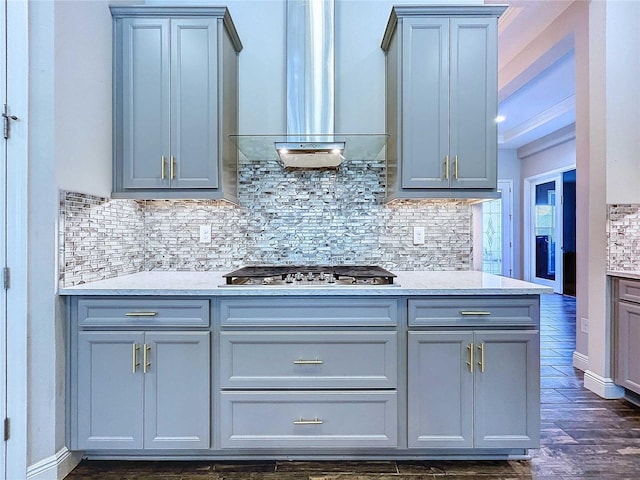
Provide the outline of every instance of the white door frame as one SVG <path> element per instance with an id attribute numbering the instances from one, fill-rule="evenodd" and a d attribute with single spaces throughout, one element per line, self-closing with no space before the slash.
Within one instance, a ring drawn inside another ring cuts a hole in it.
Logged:
<path id="1" fill-rule="evenodd" d="M 513 247 L 513 180 L 509 179 L 507 180 L 498 180 L 498 190 L 501 191 L 502 207 L 502 249 L 503 255 L 502 272 L 503 276 L 513 277 L 514 256 Z"/>
<path id="2" fill-rule="evenodd" d="M 6 355 L 7 362 L 6 379 L 7 390 L 6 405 L 6 414 L 10 421 L 10 437 L 6 444 L 6 479 L 26 478 L 27 462 L 27 328 L 28 323 L 27 292 L 27 267 L 28 157 L 28 73 L 29 69 L 28 52 L 28 21 L 29 1 L 2 1 L 7 7 L 7 40 L 10 45 L 7 49 L 6 64 L 9 71 L 6 87 L 9 113 L 19 118 L 11 124 L 11 136 L 7 142 L 6 195 L 6 261 L 11 273 L 11 282 L 6 297 L 7 340 Z"/>
<path id="3" fill-rule="evenodd" d="M 6 402 L 7 390 L 6 377 L 7 367 L 6 346 L 7 348 L 6 323 L 7 307 L 6 303 L 7 295 L 5 289 L 0 286 L 0 419 L 7 417 Z M 6 216 L 7 212 L 6 201 L 6 149 L 7 145 L 3 135 L 1 140 L 0 165 L 0 267 L 6 266 Z M 6 0 L 1 0 L 0 5 L 0 109 L 4 109 L 6 101 L 6 62 L 7 48 L 5 40 L 6 24 Z M 0 479 L 5 480 L 6 476 L 7 448 L 4 439 L 0 439 L 1 444 L 0 453 Z M 4 120 L 1 127 L 4 128 Z"/>
<path id="4" fill-rule="evenodd" d="M 562 207 L 563 201 L 562 182 L 562 173 L 575 169 L 575 165 L 554 170 L 530 177 L 524 178 L 524 236 L 523 240 L 524 252 L 524 276 L 525 280 L 553 287 L 555 293 L 563 294 L 563 216 Z M 555 233 L 556 237 L 555 254 L 556 263 L 555 280 L 542 279 L 535 276 L 535 236 L 534 223 L 535 185 L 556 181 L 556 206 Z"/>

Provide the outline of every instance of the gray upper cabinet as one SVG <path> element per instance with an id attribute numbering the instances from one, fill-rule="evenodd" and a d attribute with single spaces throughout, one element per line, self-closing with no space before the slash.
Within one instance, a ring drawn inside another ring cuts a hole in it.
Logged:
<path id="1" fill-rule="evenodd" d="M 224 198 L 236 202 L 237 152 L 227 136 L 238 131 L 237 54 L 242 47 L 228 12 L 226 8 L 189 7 L 185 8 L 139 6 L 135 7 L 111 7 L 114 27 L 114 197 L 141 198 Z"/>
<path id="2" fill-rule="evenodd" d="M 387 99 L 387 131 L 390 136 L 387 149 L 387 199 L 438 197 L 495 197 L 497 184 L 497 130 L 495 119 L 497 112 L 497 18 L 505 7 L 473 6 L 454 7 L 435 6 L 431 7 L 393 7 L 381 47 L 386 51 Z"/>

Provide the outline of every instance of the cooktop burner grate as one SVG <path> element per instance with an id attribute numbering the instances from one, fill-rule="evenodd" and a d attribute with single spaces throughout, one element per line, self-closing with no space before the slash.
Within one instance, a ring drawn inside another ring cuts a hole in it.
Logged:
<path id="1" fill-rule="evenodd" d="M 247 266 L 223 275 L 226 279 L 226 285 L 290 285 L 295 286 L 312 285 L 393 285 L 396 275 L 378 266 L 344 265 L 333 266 L 311 265 L 287 265 L 283 266 Z"/>

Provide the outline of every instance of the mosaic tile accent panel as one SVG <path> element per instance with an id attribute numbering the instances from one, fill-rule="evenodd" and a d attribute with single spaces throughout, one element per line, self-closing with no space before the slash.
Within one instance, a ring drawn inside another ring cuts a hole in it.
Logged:
<path id="1" fill-rule="evenodd" d="M 640 205 L 636 204 L 630 205 L 608 205 L 608 212 L 607 231 L 608 243 L 608 269 L 616 271 L 640 271 Z"/>
<path id="2" fill-rule="evenodd" d="M 61 264 L 61 283 L 67 286 L 83 281 L 145 270 L 225 270 L 245 265 L 268 264 L 371 264 L 399 270 L 470 270 L 472 263 L 472 227 L 471 207 L 467 201 L 443 200 L 405 200 L 383 205 L 385 175 L 384 160 L 349 160 L 336 170 L 287 170 L 277 161 L 255 161 L 242 159 L 239 168 L 238 190 L 240 206 L 217 200 L 106 200 L 69 193 L 61 208 L 66 224 L 62 229 L 61 252 L 65 259 Z M 425 245 L 413 245 L 413 226 L 425 226 Z M 211 243 L 200 243 L 200 225 L 211 225 Z M 119 251 L 114 244 L 119 241 L 123 244 Z"/>
<path id="3" fill-rule="evenodd" d="M 391 206 L 382 205 L 384 194 L 384 161 L 350 161 L 337 170 L 285 170 L 278 161 L 245 161 L 240 170 L 239 186 L 240 208 L 219 201 L 147 201 L 145 205 L 145 227 L 147 239 L 146 270 L 211 270 L 255 264 L 376 264 L 387 268 L 439 270 L 469 270 L 471 263 L 471 209 L 467 202 L 443 200 L 394 202 Z M 413 246 L 413 225 L 426 226 L 426 245 Z M 198 243 L 200 225 L 212 225 L 212 242 L 207 244 Z"/>
<path id="4" fill-rule="evenodd" d="M 60 200 L 59 257 L 59 283 L 61 287 L 75 285 L 141 271 L 144 265 L 144 235 L 143 210 L 141 204 L 128 200 L 113 200 L 75 193 L 61 192 Z"/>

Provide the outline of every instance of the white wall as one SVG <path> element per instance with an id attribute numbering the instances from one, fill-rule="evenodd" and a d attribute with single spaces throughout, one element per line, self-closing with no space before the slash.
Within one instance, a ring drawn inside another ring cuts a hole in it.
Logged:
<path id="1" fill-rule="evenodd" d="M 55 2 L 55 122 L 56 148 L 55 152 L 56 178 L 59 188 L 98 196 L 109 197 L 111 193 L 112 129 L 111 52 L 112 48 L 111 17 L 106 1 L 90 1 L 66 0 Z"/>
<path id="2" fill-rule="evenodd" d="M 640 28 L 640 2 L 608 2 L 606 12 L 606 82 L 605 86 L 606 104 L 604 128 L 606 128 L 606 166 L 607 170 L 606 189 L 606 199 L 608 204 L 629 204 L 640 203 L 640 81 Z"/>
<path id="3" fill-rule="evenodd" d="M 111 20 L 107 1 L 68 0 L 59 2 L 31 2 L 29 13 L 29 93 L 30 105 L 28 119 L 29 136 L 28 223 L 28 378 L 27 463 L 30 478 L 58 478 L 79 459 L 68 456 L 64 465 L 57 465 L 56 456 L 64 452 L 66 428 L 65 407 L 65 355 L 66 323 L 64 301 L 56 295 L 57 277 L 57 240 L 59 189 L 66 189 L 108 197 L 111 189 Z"/>
<path id="4" fill-rule="evenodd" d="M 521 159 L 521 175 L 523 179 L 543 174 L 547 172 L 562 170 L 567 170 L 575 167 L 576 163 L 576 144 L 575 140 L 571 140 Z"/>
<path id="5" fill-rule="evenodd" d="M 54 63 L 54 4 L 50 2 L 35 2 L 30 11 L 30 28 L 29 129 L 32 133 L 29 140 L 28 231 L 28 386 L 27 465 L 56 453 L 56 399 L 59 393 L 56 385 L 60 380 L 60 373 L 56 366 L 57 347 L 55 329 L 56 319 L 54 306 L 55 300 L 54 286 L 55 268 L 55 225 L 56 209 L 55 180 Z"/>

